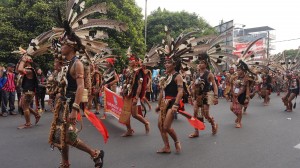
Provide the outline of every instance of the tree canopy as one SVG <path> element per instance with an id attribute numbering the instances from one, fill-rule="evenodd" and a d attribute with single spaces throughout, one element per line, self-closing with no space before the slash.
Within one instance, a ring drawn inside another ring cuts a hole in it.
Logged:
<path id="1" fill-rule="evenodd" d="M 20 46 L 26 49 L 31 40 L 41 33 L 46 31 L 57 25 L 55 19 L 58 6 L 63 12 L 65 5 L 65 1 L 61 0 L 4 0 L 0 0 L 0 57 L 0 63 L 5 63 L 12 62 L 16 63 L 20 56 L 18 55 L 10 53 L 15 50 Z M 114 54 L 122 55 L 122 57 L 117 64 L 117 70 L 123 68 L 126 60 L 125 55 L 127 49 L 130 45 L 136 54 L 141 54 L 145 52 L 143 32 L 144 23 L 143 22 L 143 15 L 141 14 L 141 10 L 136 4 L 134 0 L 86 0 L 86 7 L 90 6 L 96 3 L 106 2 L 108 7 L 108 14 L 104 16 L 99 15 L 95 17 L 103 17 L 124 22 L 128 25 L 128 30 L 124 33 L 120 33 L 113 30 L 107 30 L 109 37 L 106 41 L 113 50 Z M 39 64 L 44 70 L 48 70 L 52 65 L 52 61 L 53 57 L 50 55 L 46 55 L 33 58 L 35 62 Z"/>
<path id="2" fill-rule="evenodd" d="M 153 45 L 158 44 L 160 44 L 165 35 L 164 30 L 164 26 L 167 26 L 171 31 L 171 36 L 175 38 L 176 37 L 181 33 L 184 31 L 198 30 L 202 33 L 200 34 L 206 35 L 214 33 L 215 31 L 203 18 L 194 13 L 189 13 L 185 11 L 177 12 L 172 12 L 165 9 L 158 8 L 158 9 L 154 11 L 148 16 L 147 27 L 147 48 L 150 49 Z"/>

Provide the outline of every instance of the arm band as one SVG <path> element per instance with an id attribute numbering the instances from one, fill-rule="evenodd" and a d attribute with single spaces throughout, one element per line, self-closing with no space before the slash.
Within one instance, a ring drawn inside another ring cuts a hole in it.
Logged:
<path id="1" fill-rule="evenodd" d="M 183 88 L 183 85 L 177 85 L 178 88 Z"/>
<path id="2" fill-rule="evenodd" d="M 179 104 L 178 103 L 174 103 L 173 106 L 175 106 L 179 107 Z"/>
<path id="3" fill-rule="evenodd" d="M 78 110 L 76 111 L 80 111 L 80 107 L 77 103 L 73 103 L 72 108 L 73 109 Z"/>

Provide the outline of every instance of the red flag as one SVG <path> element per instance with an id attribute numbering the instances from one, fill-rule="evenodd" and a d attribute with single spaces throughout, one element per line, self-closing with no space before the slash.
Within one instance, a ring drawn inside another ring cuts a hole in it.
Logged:
<path id="1" fill-rule="evenodd" d="M 95 114 L 87 109 L 85 109 L 84 112 L 86 117 L 96 128 L 102 135 L 104 139 L 105 144 L 106 143 L 109 137 L 108 131 L 107 130 L 103 123 L 102 124 L 101 120 L 99 120 Z"/>
<path id="2" fill-rule="evenodd" d="M 79 111 L 77 114 L 77 121 L 81 121 L 82 119 L 82 117 Z"/>
<path id="3" fill-rule="evenodd" d="M 190 124 L 191 125 L 195 128 L 199 130 L 204 130 L 205 128 L 205 127 L 204 123 L 199 120 L 196 118 L 192 116 L 188 113 L 184 111 L 181 110 L 177 111 L 182 115 L 187 118 Z"/>

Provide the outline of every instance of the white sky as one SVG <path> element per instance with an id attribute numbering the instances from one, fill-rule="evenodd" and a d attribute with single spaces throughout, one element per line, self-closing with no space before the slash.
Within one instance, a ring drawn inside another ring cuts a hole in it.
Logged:
<path id="1" fill-rule="evenodd" d="M 217 26 L 223 18 L 224 23 L 233 19 L 235 23 L 244 24 L 248 28 L 266 26 L 271 27 L 275 29 L 276 41 L 286 40 L 300 38 L 300 0 L 253 0 L 249 1 L 245 0 L 178 0 L 148 0 L 148 6 L 147 13 L 148 15 L 159 7 L 164 8 L 170 11 L 187 11 L 191 13 L 194 12 L 205 19 L 211 26 Z M 271 44 L 275 46 L 277 50 L 271 51 L 271 55 L 280 52 L 286 49 L 297 49 L 300 45 L 300 39 L 292 41 L 275 43 Z M 145 0 L 136 0 L 137 5 L 143 9 L 143 15 L 145 12 Z"/>

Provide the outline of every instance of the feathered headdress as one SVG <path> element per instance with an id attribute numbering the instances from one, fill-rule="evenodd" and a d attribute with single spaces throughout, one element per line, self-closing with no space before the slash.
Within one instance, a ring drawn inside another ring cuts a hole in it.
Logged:
<path id="1" fill-rule="evenodd" d="M 127 50 L 126 55 L 128 59 L 128 60 L 135 61 L 139 61 L 139 57 L 138 59 L 137 55 L 133 54 L 130 46 Z"/>
<path id="2" fill-rule="evenodd" d="M 206 62 L 208 65 L 212 65 L 215 70 L 220 72 L 220 65 L 222 65 L 229 60 L 229 59 L 234 60 L 238 59 L 238 56 L 230 53 L 228 53 L 228 51 L 233 50 L 235 50 L 235 48 L 231 46 L 224 44 L 224 40 L 232 35 L 231 33 L 233 29 L 233 27 L 231 27 L 226 30 L 218 35 L 219 36 L 213 35 L 212 35 L 201 37 L 197 39 L 194 40 L 197 42 L 201 42 L 202 40 L 202 43 L 194 48 L 194 52 L 197 53 L 198 60 Z"/>
<path id="3" fill-rule="evenodd" d="M 242 55 L 238 60 L 236 64 L 237 68 L 241 68 L 243 71 L 248 72 L 252 74 L 256 74 L 250 70 L 248 66 L 250 65 L 252 66 L 256 66 L 262 68 L 266 68 L 269 63 L 269 61 L 267 60 L 261 59 L 263 60 L 253 60 L 254 56 L 255 56 L 253 51 L 251 51 L 251 49 L 257 41 L 261 40 L 262 38 L 262 37 L 253 41 L 248 44 L 246 49 L 242 52 Z"/>
<path id="4" fill-rule="evenodd" d="M 170 32 L 166 27 L 165 31 L 166 33 L 166 37 L 163 41 L 164 48 L 161 51 L 165 54 L 165 59 L 170 60 L 176 63 L 180 63 L 182 68 L 184 69 L 188 67 L 196 67 L 196 65 L 190 62 L 196 57 L 200 60 L 203 60 L 209 64 L 211 64 L 215 69 L 219 69 L 219 65 L 223 62 L 225 62 L 228 57 L 235 59 L 238 57 L 234 55 L 224 52 L 224 49 L 233 49 L 233 47 L 222 44 L 224 39 L 230 36 L 229 32 L 233 29 L 231 28 L 222 33 L 218 36 L 214 35 L 210 35 L 201 37 L 195 37 L 200 32 L 196 31 L 186 33 L 182 32 L 175 40 L 170 36 Z"/>
<path id="5" fill-rule="evenodd" d="M 105 71 L 106 68 L 107 70 L 107 63 L 114 64 L 116 58 L 118 58 L 118 56 L 117 55 L 113 55 L 111 54 L 111 50 L 104 50 L 100 53 L 98 53 L 90 60 L 92 60 L 92 64 L 99 68 L 103 71 Z"/>
<path id="6" fill-rule="evenodd" d="M 160 55 L 162 52 L 163 48 L 158 46 L 158 45 L 154 46 L 150 49 L 150 50 L 145 56 L 143 61 L 143 65 L 145 66 L 154 67 L 158 65 L 159 62 L 160 64 L 161 58 L 160 60 Z"/>
<path id="7" fill-rule="evenodd" d="M 29 53 L 32 55 L 39 55 L 45 53 L 52 45 L 51 40 L 61 38 L 61 42 L 75 45 L 78 50 L 85 48 L 86 51 L 96 53 L 101 53 L 103 49 L 107 48 L 108 44 L 107 44 L 98 40 L 100 40 L 108 37 L 107 33 L 93 29 L 91 28 L 107 28 L 114 29 L 118 31 L 124 31 L 128 29 L 125 23 L 113 20 L 101 19 L 91 19 L 87 17 L 94 13 L 107 14 L 107 8 L 105 3 L 96 4 L 86 9 L 85 8 L 85 1 L 81 0 L 68 0 L 66 6 L 65 21 L 63 21 L 62 15 L 59 9 L 57 10 L 58 14 L 57 20 L 60 27 L 53 28 L 53 29 L 42 34 L 36 38 L 32 40 L 27 51 Z"/>

